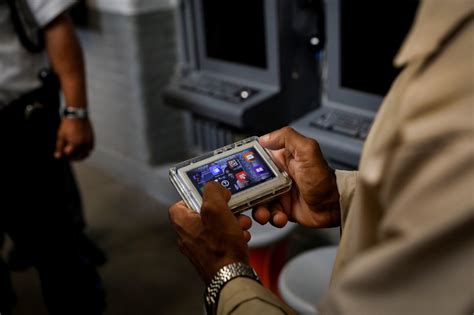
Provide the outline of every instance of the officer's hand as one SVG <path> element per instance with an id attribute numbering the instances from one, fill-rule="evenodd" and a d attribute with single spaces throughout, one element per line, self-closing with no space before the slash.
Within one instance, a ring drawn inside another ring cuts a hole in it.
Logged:
<path id="1" fill-rule="evenodd" d="M 74 161 L 81 160 L 87 157 L 93 149 L 94 143 L 94 133 L 90 121 L 87 119 L 73 119 L 63 118 L 57 134 L 56 149 L 54 154 L 55 158 L 65 157 Z"/>
<path id="2" fill-rule="evenodd" d="M 324 159 L 317 142 L 298 133 L 291 128 L 286 127 L 259 138 L 259 142 L 265 147 L 271 150 L 278 165 L 288 173 L 294 182 L 291 190 L 268 204 L 257 207 L 253 212 L 253 216 L 256 221 L 262 224 L 269 222 L 278 227 L 283 227 L 290 220 L 308 227 L 316 228 L 338 226 L 340 222 L 339 195 L 337 187 L 335 174 Z"/>
<path id="3" fill-rule="evenodd" d="M 170 220 L 178 236 L 178 243 L 180 250 L 191 262 L 195 267 L 206 284 L 210 282 L 219 269 L 228 264 L 236 262 L 248 263 L 248 251 L 247 242 L 251 239 L 248 230 L 251 225 L 251 218 L 242 215 L 237 217 L 232 213 L 227 204 L 231 196 L 229 191 L 216 182 L 211 182 L 205 185 L 203 201 L 200 214 L 186 207 L 185 202 L 179 202 L 170 207 L 169 212 Z"/>

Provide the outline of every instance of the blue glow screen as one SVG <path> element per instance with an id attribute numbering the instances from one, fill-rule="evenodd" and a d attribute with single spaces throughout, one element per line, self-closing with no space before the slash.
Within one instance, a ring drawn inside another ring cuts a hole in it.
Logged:
<path id="1" fill-rule="evenodd" d="M 260 155 L 255 149 L 250 148 L 216 161 L 188 171 L 187 175 L 202 196 L 204 185 L 208 182 L 213 180 L 220 183 L 224 187 L 228 189 L 233 194 L 255 186 L 276 176 L 274 174 Z"/>

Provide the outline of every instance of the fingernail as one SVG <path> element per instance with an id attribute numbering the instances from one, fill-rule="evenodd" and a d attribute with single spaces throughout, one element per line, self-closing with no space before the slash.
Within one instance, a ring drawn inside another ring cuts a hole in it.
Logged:
<path id="1" fill-rule="evenodd" d="M 264 135 L 260 137 L 259 136 L 259 141 L 264 141 L 264 142 L 269 140 L 269 134 L 266 134 Z"/>

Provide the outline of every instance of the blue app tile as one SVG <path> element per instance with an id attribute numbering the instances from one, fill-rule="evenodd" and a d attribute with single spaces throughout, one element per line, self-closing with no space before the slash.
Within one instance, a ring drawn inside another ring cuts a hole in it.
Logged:
<path id="1" fill-rule="evenodd" d="M 223 174 L 223 172 L 221 168 L 217 165 L 213 165 L 209 167 L 210 172 L 215 176 L 219 176 Z"/>
<path id="2" fill-rule="evenodd" d="M 258 165 L 253 168 L 256 174 L 260 175 L 261 174 L 266 172 L 265 168 L 261 165 Z"/>

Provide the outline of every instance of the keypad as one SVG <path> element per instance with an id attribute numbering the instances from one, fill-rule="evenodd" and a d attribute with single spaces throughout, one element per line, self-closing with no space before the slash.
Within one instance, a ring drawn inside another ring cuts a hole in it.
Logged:
<path id="1" fill-rule="evenodd" d="M 316 118 L 310 122 L 310 125 L 316 128 L 322 129 L 338 133 L 344 135 L 362 140 L 366 140 L 372 121 L 364 116 L 359 115 L 351 114 L 338 110 L 329 110 L 322 113 Z"/>
<path id="2" fill-rule="evenodd" d="M 179 84 L 181 88 L 204 95 L 237 104 L 245 102 L 259 92 L 255 89 L 236 84 L 200 75 L 199 76 L 193 75 L 181 79 Z"/>

